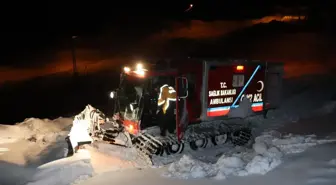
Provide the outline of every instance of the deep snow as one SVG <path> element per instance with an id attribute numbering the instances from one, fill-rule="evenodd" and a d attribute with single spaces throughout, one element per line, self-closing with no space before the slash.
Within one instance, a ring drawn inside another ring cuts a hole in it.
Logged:
<path id="1" fill-rule="evenodd" d="M 336 141 L 336 139 L 316 139 L 316 136 L 312 135 L 304 136 L 298 136 L 292 135 L 280 136 L 280 133 L 274 132 L 267 132 L 269 133 L 264 133 L 256 138 L 252 149 L 249 149 L 238 147 L 224 154 L 214 163 L 207 163 L 195 158 L 190 155 L 185 155 L 178 161 L 173 163 L 169 166 L 168 171 L 164 176 L 169 177 L 173 177 L 186 179 L 191 178 L 196 178 L 211 177 L 217 179 L 225 179 L 230 176 L 244 176 L 258 174 L 264 175 L 282 163 L 283 156 L 287 154 L 300 153 L 304 151 L 308 148 L 315 145 L 328 143 Z"/>
<path id="2" fill-rule="evenodd" d="M 14 126 L 0 126 L 0 169 L 7 172 L 0 176 L 0 184 L 22 184 L 29 181 L 30 185 L 49 184 L 108 184 L 112 183 L 136 184 L 186 184 L 191 183 L 196 184 L 215 183 L 246 184 L 254 183 L 263 184 L 276 184 L 277 181 L 288 184 L 331 184 L 336 181 L 333 177 L 336 167 L 336 144 L 324 144 L 334 141 L 336 128 L 333 122 L 336 118 L 335 110 L 336 106 L 336 98 L 333 88 L 328 83 L 332 82 L 331 77 L 316 83 L 310 79 L 286 81 L 284 89 L 284 99 L 282 108 L 269 112 L 269 118 L 265 120 L 261 117 L 248 118 L 254 127 L 255 143 L 252 148 L 233 147 L 229 144 L 221 147 L 215 147 L 197 152 L 187 151 L 182 155 L 156 159 L 157 168 L 146 168 L 133 161 L 132 151 L 124 148 L 120 148 L 102 143 L 97 143 L 92 146 L 86 146 L 85 150 L 69 158 L 64 158 L 65 137 L 70 129 L 72 118 L 61 118 L 53 120 L 30 118 Z M 295 178 L 297 173 L 300 179 Z"/>
<path id="3" fill-rule="evenodd" d="M 90 162 L 90 153 L 85 150 L 84 151 L 80 151 L 74 156 L 70 158 L 66 158 L 55 161 L 39 166 L 36 173 L 35 173 L 30 181 L 27 185 L 60 185 L 75 184 L 80 182 L 88 178 L 92 177 L 94 171 Z"/>
<path id="4" fill-rule="evenodd" d="M 54 120 L 31 118 L 25 120 L 21 123 L 14 125 L 0 125 L 0 147 L 8 151 L 0 151 L 0 161 L 4 161 L 20 165 L 38 166 L 50 161 L 62 158 L 64 157 L 64 149 L 66 145 L 64 138 L 67 134 L 68 130 L 72 123 L 72 119 L 68 118 L 59 118 Z"/>
<path id="5" fill-rule="evenodd" d="M 134 185 L 132 184 L 143 185 L 171 184 L 180 185 L 202 185 L 206 184 L 221 185 L 246 185 L 250 184 L 267 185 L 273 184 L 274 185 L 323 185 L 334 185 L 336 181 L 336 167 L 335 163 L 336 143 L 319 145 L 309 148 L 304 152 L 287 155 L 283 157 L 283 163 L 265 175 L 253 175 L 241 177 L 231 176 L 224 180 L 219 180 L 206 178 L 188 179 L 189 180 L 182 179 L 162 177 L 162 173 L 166 172 L 167 167 L 158 169 L 130 170 L 119 172 L 104 173 L 87 180 L 86 182 L 81 183 L 81 185 L 93 185 L 97 184 L 104 185 L 112 184 Z"/>

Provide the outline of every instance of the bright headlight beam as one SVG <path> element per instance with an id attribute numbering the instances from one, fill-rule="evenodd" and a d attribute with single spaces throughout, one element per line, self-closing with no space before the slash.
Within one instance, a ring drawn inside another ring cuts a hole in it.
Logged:
<path id="1" fill-rule="evenodd" d="M 143 69 L 143 65 L 140 63 L 138 63 L 136 67 L 137 70 L 142 70 Z"/>
<path id="2" fill-rule="evenodd" d="M 124 67 L 124 71 L 127 73 L 130 72 L 130 68 L 128 67 Z"/>

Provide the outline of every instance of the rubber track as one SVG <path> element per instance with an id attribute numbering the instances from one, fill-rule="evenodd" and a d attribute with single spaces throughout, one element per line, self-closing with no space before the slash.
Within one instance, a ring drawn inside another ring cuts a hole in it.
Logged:
<path id="1" fill-rule="evenodd" d="M 177 152 L 171 150 L 171 146 L 179 143 L 182 148 L 184 143 L 189 143 L 192 148 L 196 149 L 198 147 L 194 146 L 195 141 L 201 139 L 205 139 L 206 142 L 210 139 L 214 142 L 214 138 L 215 136 L 227 134 L 228 140 L 235 145 L 243 146 L 247 144 L 251 140 L 252 136 L 251 129 L 247 127 L 242 127 L 241 125 L 237 126 L 233 125 L 226 125 L 220 129 L 214 128 L 210 131 L 202 133 L 193 132 L 189 133 L 189 137 L 188 137 L 180 142 L 178 142 L 177 138 L 172 134 L 164 137 L 160 136 L 154 136 L 147 133 L 143 133 L 132 139 L 133 146 L 135 146 L 138 151 L 138 154 L 141 159 L 145 161 L 148 165 L 152 165 L 151 159 L 153 155 L 163 155 L 165 152 L 168 156 Z M 208 143 L 205 143 L 204 149 Z M 217 144 L 213 143 L 215 145 Z"/>

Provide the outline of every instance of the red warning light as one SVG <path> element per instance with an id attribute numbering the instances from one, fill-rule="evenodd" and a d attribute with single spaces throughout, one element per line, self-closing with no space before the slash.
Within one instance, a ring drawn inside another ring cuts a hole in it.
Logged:
<path id="1" fill-rule="evenodd" d="M 243 71 L 244 70 L 244 66 L 240 65 L 238 65 L 237 67 L 236 65 L 236 70 L 239 71 Z"/>

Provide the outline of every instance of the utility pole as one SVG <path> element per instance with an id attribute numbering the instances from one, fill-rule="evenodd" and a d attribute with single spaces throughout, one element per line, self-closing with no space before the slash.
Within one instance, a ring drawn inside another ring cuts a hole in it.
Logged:
<path id="1" fill-rule="evenodd" d="M 76 50 L 75 46 L 76 48 L 75 42 L 75 38 L 76 40 L 77 36 L 72 36 L 72 51 L 73 67 L 73 75 L 76 76 L 78 75 L 76 60 L 76 53 L 75 48 Z"/>

